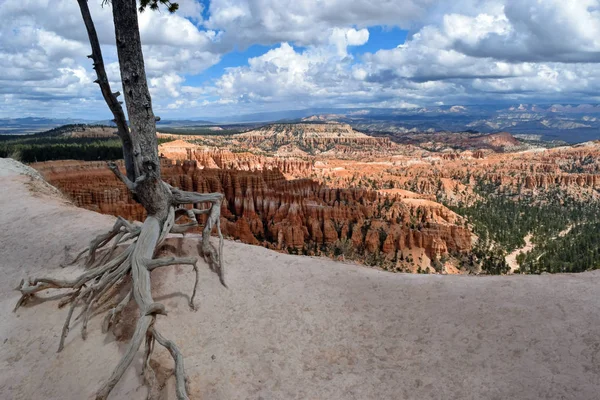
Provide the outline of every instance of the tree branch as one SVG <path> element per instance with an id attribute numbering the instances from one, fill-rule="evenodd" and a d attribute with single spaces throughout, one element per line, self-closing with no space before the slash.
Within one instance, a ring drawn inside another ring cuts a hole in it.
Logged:
<path id="1" fill-rule="evenodd" d="M 135 193 L 136 185 L 137 184 L 139 179 L 145 175 L 140 176 L 136 179 L 135 183 L 126 176 L 123 175 L 116 164 L 115 163 L 111 161 L 112 162 L 107 162 L 107 164 L 109 168 L 119 180 L 121 180 L 132 193 Z"/>
<path id="2" fill-rule="evenodd" d="M 114 117 L 114 121 L 117 126 L 117 135 L 121 138 L 126 170 L 129 180 L 134 181 L 137 176 L 134 165 L 132 141 L 123 109 L 117 98 L 120 94 L 119 92 L 113 93 L 105 70 L 101 48 L 90 11 L 86 0 L 77 0 L 87 31 L 89 40 L 92 50 L 92 54 L 88 57 L 92 59 L 97 78 L 103 97 Z"/>

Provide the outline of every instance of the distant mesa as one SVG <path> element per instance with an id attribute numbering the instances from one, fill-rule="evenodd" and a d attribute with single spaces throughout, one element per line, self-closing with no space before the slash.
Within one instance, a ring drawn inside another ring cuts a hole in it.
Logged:
<path id="1" fill-rule="evenodd" d="M 315 115 L 308 117 L 303 118 L 301 122 L 329 122 L 338 120 L 344 118 L 345 116 L 341 114 L 323 114 L 319 115 Z M 357 115 L 359 114 L 351 113 L 353 115 Z"/>
<path id="2" fill-rule="evenodd" d="M 484 144 L 486 144 L 495 149 L 509 150 L 513 149 L 522 145 L 522 143 L 512 135 L 506 131 L 497 133 L 486 135 L 473 140 L 476 144 L 479 140 Z"/>
<path id="3" fill-rule="evenodd" d="M 234 139 L 249 145 L 254 145 L 263 150 L 270 151 L 276 151 L 282 146 L 294 145 L 303 151 L 312 154 L 316 154 L 332 150 L 336 151 L 347 152 L 358 146 L 362 147 L 362 150 L 391 148 L 393 143 L 387 138 L 376 138 L 357 131 L 348 124 L 330 122 L 328 123 L 305 123 L 283 124 L 273 124 L 243 133 L 234 135 Z"/>
<path id="4" fill-rule="evenodd" d="M 301 123 L 279 124 L 272 124 L 247 132 L 236 135 L 237 138 L 254 138 L 283 140 L 322 139 L 340 139 L 369 138 L 369 136 L 354 130 L 349 124 L 331 122 L 326 123 Z"/>

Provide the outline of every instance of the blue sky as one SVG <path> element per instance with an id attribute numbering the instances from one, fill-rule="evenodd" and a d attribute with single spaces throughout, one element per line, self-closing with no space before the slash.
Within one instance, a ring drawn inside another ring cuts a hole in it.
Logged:
<path id="1" fill-rule="evenodd" d="M 286 109 L 352 107 L 417 108 L 440 104 L 527 103 L 598 103 L 600 90 L 600 0 L 582 0 L 567 2 L 560 0 L 458 0 L 451 2 L 439 0 L 264 0 L 182 0 L 177 14 L 146 12 L 139 16 L 147 73 L 155 110 L 162 118 L 185 118 L 233 115 Z M 106 118 L 110 116 L 96 86 L 91 83 L 96 78 L 87 57 L 89 46 L 76 3 L 71 0 L 0 1 L 0 71 L 0 118 L 23 116 Z M 101 8 L 101 0 L 90 0 L 89 4 L 102 44 L 111 84 L 117 91 L 120 85 L 110 6 Z"/>
<path id="2" fill-rule="evenodd" d="M 265 45 L 256 44 L 244 49 L 237 48 L 230 52 L 225 54 L 218 63 L 195 75 L 185 75 L 186 84 L 194 86 L 200 86 L 211 82 L 221 77 L 224 73 L 226 68 L 243 66 L 247 66 L 250 58 L 258 57 L 280 46 L 276 45 L 269 46 Z M 369 40 L 363 45 L 351 47 L 350 53 L 353 57 L 360 58 L 362 54 L 369 53 L 374 53 L 382 49 L 392 49 L 404 43 L 408 34 L 408 30 L 403 30 L 396 27 L 389 27 L 377 26 L 368 28 L 369 34 Z M 306 51 L 306 47 L 296 45 L 295 50 L 298 52 Z"/>
<path id="3" fill-rule="evenodd" d="M 221 77 L 224 73 L 226 68 L 229 68 L 248 65 L 248 60 L 251 58 L 257 57 L 278 46 L 252 45 L 244 50 L 236 49 L 228 53 L 224 54 L 218 63 L 197 74 L 191 75 L 185 75 L 186 84 L 194 86 L 200 86 L 211 83 Z"/>
<path id="4" fill-rule="evenodd" d="M 400 45 L 404 44 L 409 31 L 401 29 L 397 27 L 376 26 L 368 28 L 369 34 L 369 39 L 365 44 L 351 48 L 351 55 L 358 56 L 365 53 L 374 53 L 380 50 L 384 49 L 388 50 L 393 49 Z"/>

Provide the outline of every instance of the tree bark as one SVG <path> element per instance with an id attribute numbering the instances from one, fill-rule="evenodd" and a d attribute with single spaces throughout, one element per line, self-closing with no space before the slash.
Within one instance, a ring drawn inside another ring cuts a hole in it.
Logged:
<path id="1" fill-rule="evenodd" d="M 156 134 L 156 123 L 153 111 L 151 98 L 147 83 L 141 42 L 138 23 L 137 4 L 136 0 L 113 0 L 112 4 L 117 50 L 124 93 L 131 129 L 131 136 L 133 140 L 134 162 L 136 169 L 136 176 L 143 175 L 144 164 L 151 164 L 160 177 L 160 166 L 158 154 Z"/>
<path id="2" fill-rule="evenodd" d="M 146 77 L 141 40 L 139 30 L 136 0 L 113 0 L 112 4 L 117 50 L 126 105 L 130 122 L 135 174 L 137 178 L 135 191 L 138 200 L 144 207 L 150 216 L 154 216 L 164 223 L 171 203 L 171 192 L 162 181 L 160 173 L 160 160 L 158 156 L 158 145 L 156 135 L 156 123 Z"/>
<path id="3" fill-rule="evenodd" d="M 114 121 L 117 126 L 117 134 L 121 140 L 126 170 L 128 179 L 134 182 L 137 177 L 134 166 L 133 159 L 133 146 L 126 118 L 120 103 L 116 98 L 121 94 L 117 92 L 112 92 L 107 75 L 105 70 L 101 48 L 90 11 L 86 0 L 77 0 L 88 35 L 92 51 L 88 57 L 92 59 L 97 77 L 96 83 L 99 84 L 103 97 L 114 117 Z"/>

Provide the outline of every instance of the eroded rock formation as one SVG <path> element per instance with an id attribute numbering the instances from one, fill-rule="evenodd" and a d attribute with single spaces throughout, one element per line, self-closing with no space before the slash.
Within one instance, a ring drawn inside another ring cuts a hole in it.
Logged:
<path id="1" fill-rule="evenodd" d="M 419 249 L 432 260 L 450 252 L 466 253 L 471 249 L 471 233 L 462 218 L 445 207 L 430 200 L 409 198 L 403 193 L 384 193 L 363 189 L 332 189 L 310 179 L 287 180 L 279 169 L 244 170 L 221 168 L 202 168 L 196 160 L 174 161 L 164 159 L 162 168 L 164 180 L 174 186 L 191 191 L 225 193 L 225 200 L 222 206 L 222 229 L 224 234 L 249 244 L 260 244 L 273 249 L 301 254 L 324 254 L 351 257 L 351 254 L 335 254 L 341 243 L 353 243 L 352 254 L 357 258 L 372 255 L 396 264 L 399 252 L 412 249 Z M 135 203 L 126 189 L 101 162 L 57 161 L 33 165 L 47 180 L 73 199 L 76 205 L 101 212 L 141 220 L 144 216 L 142 207 Z M 216 157 L 215 163 L 224 165 L 222 159 Z"/>
<path id="2" fill-rule="evenodd" d="M 395 145 L 387 138 L 377 138 L 355 131 L 349 124 L 331 123 L 300 123 L 298 124 L 273 124 L 251 131 L 235 135 L 235 139 L 249 146 L 255 146 L 266 151 L 274 151 L 283 146 L 293 145 L 312 154 L 319 154 L 325 152 L 335 153 L 336 155 L 355 154 L 358 148 L 365 155 L 370 152 L 381 153 L 387 149 L 391 149 Z"/>
<path id="3" fill-rule="evenodd" d="M 217 169 L 227 169 L 247 171 L 266 170 L 272 170 L 276 169 L 293 176 L 297 175 L 302 176 L 309 174 L 313 169 L 313 161 L 309 159 L 302 159 L 291 157 L 275 157 L 259 156 L 249 152 L 233 152 L 229 150 L 205 146 L 198 146 L 182 140 L 177 140 L 159 146 L 160 154 L 164 157 L 173 160 L 196 160 L 199 168 Z"/>
<path id="4" fill-rule="evenodd" d="M 414 193 L 421 198 L 429 195 L 431 199 L 441 198 L 454 203 L 473 201 L 473 189 L 478 183 L 491 184 L 504 193 L 536 197 L 540 194 L 558 191 L 580 199 L 600 199 L 600 142 L 590 142 L 579 145 L 552 149 L 537 149 L 513 153 L 470 152 L 472 151 L 416 154 L 411 157 L 405 156 L 397 156 L 378 159 L 368 162 L 337 160 L 317 161 L 315 164 L 316 176 L 330 187 L 346 187 L 353 185 L 391 192 L 401 190 Z"/>

